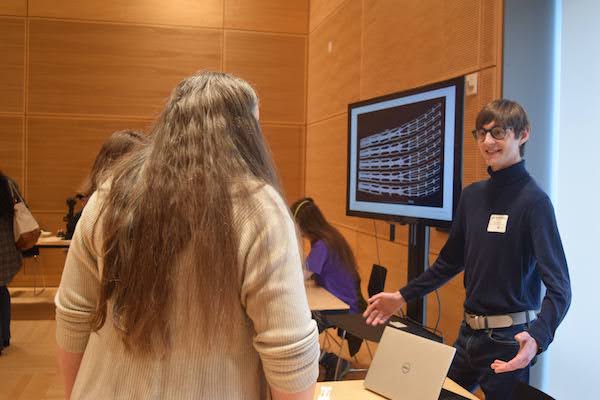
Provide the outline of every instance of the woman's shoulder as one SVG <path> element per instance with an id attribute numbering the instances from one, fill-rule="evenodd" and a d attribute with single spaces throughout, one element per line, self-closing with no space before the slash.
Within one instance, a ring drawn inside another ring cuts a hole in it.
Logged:
<path id="1" fill-rule="evenodd" d="M 314 249 L 320 249 L 327 250 L 328 248 L 328 247 L 324 240 L 320 239 L 319 238 L 318 240 L 311 242 L 311 248 Z"/>
<path id="2" fill-rule="evenodd" d="M 242 185 L 235 185 L 233 198 L 234 206 L 237 212 L 248 213 L 263 213 L 288 214 L 288 208 L 279 191 L 273 186 L 267 183 L 259 181 L 255 179 L 250 179 Z"/>

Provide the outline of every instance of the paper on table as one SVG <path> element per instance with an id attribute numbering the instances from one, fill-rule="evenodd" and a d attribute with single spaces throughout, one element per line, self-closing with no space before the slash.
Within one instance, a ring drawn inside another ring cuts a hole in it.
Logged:
<path id="1" fill-rule="evenodd" d="M 391 326 L 399 329 L 403 328 L 407 328 L 408 327 L 404 324 L 398 321 L 390 321 L 389 324 Z"/>
<path id="2" fill-rule="evenodd" d="M 330 400 L 331 392 L 332 394 L 333 388 L 330 386 L 321 386 L 321 389 L 318 397 L 317 400 Z"/>

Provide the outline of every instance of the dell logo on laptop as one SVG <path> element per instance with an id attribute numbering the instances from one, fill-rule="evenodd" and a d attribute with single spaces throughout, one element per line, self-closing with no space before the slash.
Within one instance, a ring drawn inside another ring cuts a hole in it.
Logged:
<path id="1" fill-rule="evenodd" d="M 406 374 L 410 372 L 411 366 L 409 362 L 407 362 L 402 365 L 401 370 L 403 374 Z"/>

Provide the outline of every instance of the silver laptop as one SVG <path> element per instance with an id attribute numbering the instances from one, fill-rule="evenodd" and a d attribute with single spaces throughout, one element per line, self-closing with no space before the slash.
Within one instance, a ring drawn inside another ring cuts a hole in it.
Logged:
<path id="1" fill-rule="evenodd" d="M 453 347 L 432 341 L 400 330 L 392 327 L 386 327 L 383 334 L 375 355 L 367 373 L 364 383 L 365 388 L 392 400 L 437 400 L 439 395 L 455 352 Z"/>

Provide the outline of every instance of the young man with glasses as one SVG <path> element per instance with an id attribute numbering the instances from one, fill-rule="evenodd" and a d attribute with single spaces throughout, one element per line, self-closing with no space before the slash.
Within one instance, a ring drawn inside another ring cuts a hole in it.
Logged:
<path id="1" fill-rule="evenodd" d="M 407 302 L 425 295 L 441 286 L 464 269 L 466 296 L 464 307 L 464 318 L 455 346 L 457 351 L 447 376 L 471 391 L 480 385 L 488 400 L 510 399 L 517 381 L 528 382 L 530 365 L 535 356 L 546 349 L 553 339 L 555 331 L 567 312 L 571 298 L 569 275 L 551 201 L 527 172 L 522 157 L 525 144 L 529 138 L 530 128 L 526 112 L 518 103 L 507 100 L 495 100 L 484 107 L 477 116 L 474 136 L 481 154 L 488 166 L 489 179 L 464 187 L 448 239 L 435 263 L 426 271 L 397 292 L 378 294 L 369 299 L 369 305 L 364 315 L 370 325 L 383 324 Z M 540 302 L 542 281 L 548 290 Z"/>

